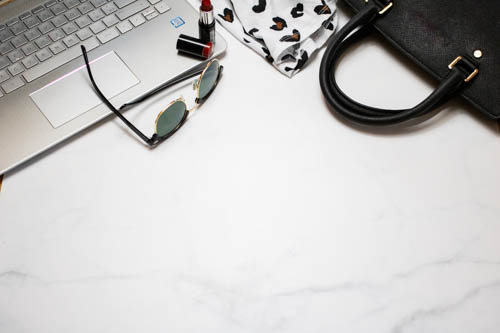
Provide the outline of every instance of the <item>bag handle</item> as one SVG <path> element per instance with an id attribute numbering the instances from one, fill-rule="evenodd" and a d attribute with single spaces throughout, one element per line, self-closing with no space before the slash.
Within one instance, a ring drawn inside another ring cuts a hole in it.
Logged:
<path id="1" fill-rule="evenodd" d="M 385 0 L 365 0 L 366 4 L 333 38 L 329 43 L 322 60 L 320 71 L 320 85 L 327 102 L 340 114 L 354 122 L 364 125 L 376 126 L 391 125 L 407 121 L 428 114 L 445 102 L 476 76 L 479 72 L 477 64 L 467 57 L 458 56 L 449 66 L 450 71 L 440 82 L 437 88 L 422 102 L 413 108 L 396 110 L 381 109 L 367 106 L 354 101 L 342 92 L 335 79 L 335 66 L 346 47 L 353 43 L 358 41 L 376 19 L 382 15 L 392 7 L 392 2 Z M 355 31 L 358 27 L 362 29 Z"/>

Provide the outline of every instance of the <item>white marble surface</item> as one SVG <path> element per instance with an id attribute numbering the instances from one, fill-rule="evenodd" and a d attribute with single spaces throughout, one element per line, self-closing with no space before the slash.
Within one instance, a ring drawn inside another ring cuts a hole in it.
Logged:
<path id="1" fill-rule="evenodd" d="M 180 132 L 153 152 L 143 146 L 114 118 L 107 121 L 6 176 L 0 196 L 0 333 L 178 332 L 327 332 L 348 333 L 367 332 L 414 333 L 500 332 L 500 175 L 500 135 L 496 124 L 484 121 L 462 102 L 450 103 L 439 116 L 410 130 L 367 131 L 346 124 L 331 113 L 322 100 L 318 80 L 319 57 L 315 57 L 306 70 L 290 81 L 223 31 L 230 45 L 222 61 L 227 70 L 216 92 Z M 411 106 L 431 91 L 432 82 L 373 38 L 350 52 L 338 73 L 343 88 L 356 98 L 375 105 Z M 146 130 L 159 106 L 148 105 L 145 112 L 133 111 L 128 114 Z M 191 94 L 187 86 L 168 93 L 167 100 Z"/>

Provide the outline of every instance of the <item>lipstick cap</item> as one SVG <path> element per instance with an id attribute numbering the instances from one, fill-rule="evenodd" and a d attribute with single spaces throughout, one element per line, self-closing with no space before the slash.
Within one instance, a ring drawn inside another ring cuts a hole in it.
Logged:
<path id="1" fill-rule="evenodd" d="M 213 50 L 213 46 L 212 42 L 205 42 L 197 38 L 181 34 L 177 41 L 177 51 L 188 54 L 204 59 L 208 59 L 212 54 Z"/>

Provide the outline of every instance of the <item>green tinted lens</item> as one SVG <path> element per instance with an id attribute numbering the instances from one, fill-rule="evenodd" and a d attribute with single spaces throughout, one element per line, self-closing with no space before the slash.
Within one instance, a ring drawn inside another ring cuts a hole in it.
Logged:
<path id="1" fill-rule="evenodd" d="M 214 88 L 216 84 L 219 73 L 219 69 L 220 65 L 217 61 L 213 61 L 204 73 L 201 79 L 199 87 L 199 91 L 198 98 L 203 99 L 209 95 Z"/>
<path id="2" fill-rule="evenodd" d="M 160 137 L 166 136 L 178 127 L 181 123 L 185 115 L 186 111 L 186 104 L 182 101 L 176 101 L 167 108 L 158 118 L 156 122 L 156 134 Z"/>

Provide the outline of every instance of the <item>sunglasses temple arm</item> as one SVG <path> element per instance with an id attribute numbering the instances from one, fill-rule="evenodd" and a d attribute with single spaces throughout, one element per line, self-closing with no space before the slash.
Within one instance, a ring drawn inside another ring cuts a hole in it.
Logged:
<path id="1" fill-rule="evenodd" d="M 118 110 L 122 110 L 128 107 L 142 102 L 156 94 L 164 90 L 181 82 L 201 74 L 203 71 L 203 69 L 197 70 L 181 74 L 175 77 L 159 86 L 148 92 L 138 97 L 133 100 L 122 105 Z"/>
<path id="2" fill-rule="evenodd" d="M 94 89 L 101 100 L 109 109 L 113 111 L 118 118 L 119 118 L 133 131 L 144 141 L 150 146 L 154 144 L 153 140 L 149 138 L 145 135 L 137 128 L 124 117 L 121 112 L 118 111 L 104 95 L 100 90 L 97 85 L 95 81 L 91 70 L 90 65 L 88 58 L 87 52 L 84 46 L 81 46 L 82 51 L 90 80 Z"/>

